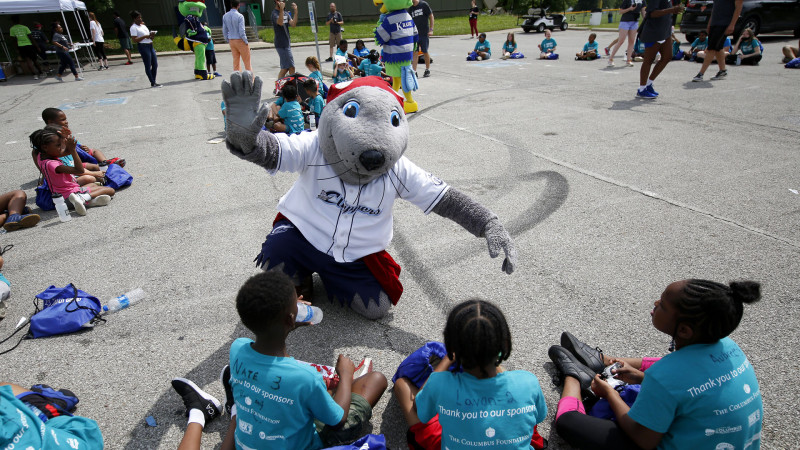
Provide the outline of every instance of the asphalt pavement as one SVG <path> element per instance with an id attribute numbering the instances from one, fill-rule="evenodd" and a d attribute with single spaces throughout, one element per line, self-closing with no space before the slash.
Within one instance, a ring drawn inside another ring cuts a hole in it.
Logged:
<path id="1" fill-rule="evenodd" d="M 437 215 L 425 216 L 409 202 L 396 205 L 394 241 L 388 250 L 403 267 L 404 296 L 388 317 L 373 323 L 328 302 L 317 279 L 315 303 L 326 313 L 322 324 L 293 332 L 287 346 L 297 359 L 333 365 L 338 354 L 375 360 L 375 368 L 390 377 L 404 357 L 428 340 L 441 340 L 447 310 L 460 301 L 477 296 L 500 304 L 509 320 L 514 343 L 508 369 L 526 369 L 537 375 L 547 398 L 549 417 L 538 429 L 554 448 L 568 448 L 551 428 L 559 393 L 546 352 L 565 329 L 611 356 L 657 356 L 666 354 L 669 338 L 652 328 L 648 313 L 668 283 L 685 278 L 752 279 L 763 283 L 763 300 L 746 308 L 742 323 L 732 335 L 748 356 L 759 378 L 765 411 L 762 448 L 789 448 L 800 439 L 796 424 L 798 315 L 800 224 L 800 110 L 796 107 L 799 71 L 782 68 L 780 47 L 798 40 L 790 36 L 764 37 L 765 57 L 758 67 L 730 67 L 727 81 L 692 83 L 700 64 L 680 61 L 670 63 L 655 82 L 658 100 L 636 100 L 639 68 L 606 68 L 606 61 L 573 61 L 589 31 L 555 32 L 560 60 L 535 60 L 543 35 L 514 32 L 525 60 L 498 60 L 505 32 L 488 33 L 496 57 L 486 62 L 464 61 L 475 41 L 464 35 L 431 39 L 432 77 L 420 79 L 419 112 L 411 116 L 408 158 L 492 209 L 511 232 L 519 252 L 518 269 L 510 277 L 501 272 L 501 261 L 489 259 L 485 242 Z M 32 207 L 38 175 L 31 160 L 27 135 L 43 125 L 39 114 L 44 107 L 61 107 L 80 141 L 126 160 L 135 181 L 109 204 L 62 224 L 54 212 L 41 212 L 42 222 L 35 228 L 0 235 L 0 247 L 13 243 L 2 272 L 13 283 L 7 318 L 0 323 L 0 338 L 9 335 L 20 316 L 31 316 L 33 296 L 49 286 L 71 283 L 104 300 L 142 286 L 148 298 L 85 333 L 22 342 L 16 350 L 0 357 L 0 379 L 24 385 L 43 383 L 72 389 L 80 398 L 78 413 L 99 421 L 108 449 L 176 449 L 185 425 L 182 403 L 169 384 L 171 377 L 187 377 L 222 400 L 224 393 L 218 377 L 234 338 L 251 335 L 239 322 L 233 302 L 241 283 L 256 271 L 253 261 L 270 227 L 278 201 L 296 178 L 286 174 L 274 176 L 229 154 L 222 140 L 220 80 L 194 81 L 192 54 L 159 58 L 158 89 L 150 88 L 141 63 L 86 73 L 84 82 L 14 77 L 0 87 L 0 191 L 24 188 Z M 403 448 L 406 426 L 390 390 L 375 409 L 370 431 L 385 434 L 392 448 Z M 279 69 L 274 49 L 253 51 L 254 68 L 270 87 Z M 228 423 L 226 418 L 208 424 L 203 448 L 217 448 Z M 227 76 L 231 69 L 230 53 L 220 53 L 218 70 Z M 294 49 L 298 65 L 315 52 L 313 46 Z M 615 33 L 598 33 L 601 49 Z M 157 427 L 145 425 L 147 416 L 154 416 Z"/>

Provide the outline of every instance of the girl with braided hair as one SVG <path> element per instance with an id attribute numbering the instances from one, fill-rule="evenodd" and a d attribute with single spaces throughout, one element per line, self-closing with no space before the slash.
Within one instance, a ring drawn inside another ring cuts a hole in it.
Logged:
<path id="1" fill-rule="evenodd" d="M 743 315 L 744 304 L 750 304 L 760 300 L 760 284 L 752 281 L 733 282 L 727 285 L 707 280 L 690 279 L 671 283 L 664 291 L 651 312 L 653 327 L 671 337 L 670 354 L 662 358 L 620 358 L 610 357 L 580 341 L 567 331 L 561 335 L 561 346 L 552 346 L 548 354 L 564 377 L 564 387 L 556 416 L 556 430 L 569 444 L 579 449 L 745 448 L 756 449 L 760 448 L 763 408 L 759 385 L 752 366 L 739 346 L 728 336 L 738 327 Z M 613 387 L 599 375 L 605 367 L 618 362 L 622 366 L 611 370 L 615 377 L 629 384 L 640 384 L 640 391 L 630 407 Z M 607 400 L 616 421 L 588 416 L 581 401 L 582 397 L 601 397 Z"/>
<path id="2" fill-rule="evenodd" d="M 536 431 L 535 426 L 547 417 L 547 407 L 536 375 L 523 370 L 507 371 L 500 366 L 511 354 L 511 335 L 504 315 L 494 304 L 481 300 L 469 300 L 458 305 L 450 312 L 444 331 L 444 343 L 446 353 L 420 389 L 411 379 L 404 377 L 394 379 L 394 391 L 410 429 L 407 436 L 410 448 L 429 450 L 446 448 L 453 449 L 472 449 L 476 446 L 509 449 L 543 448 L 543 440 Z"/>

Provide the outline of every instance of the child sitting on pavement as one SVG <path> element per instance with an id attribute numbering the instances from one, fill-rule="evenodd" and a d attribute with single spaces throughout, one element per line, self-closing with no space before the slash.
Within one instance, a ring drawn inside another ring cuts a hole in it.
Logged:
<path id="1" fill-rule="evenodd" d="M 337 54 L 334 58 L 335 66 L 335 72 L 333 78 L 333 83 L 339 83 L 351 80 L 353 76 L 352 70 L 347 61 L 345 57 Z"/>
<path id="2" fill-rule="evenodd" d="M 314 120 L 315 125 L 318 126 L 319 118 L 325 105 L 325 101 L 319 93 L 319 88 L 315 80 L 309 79 L 302 84 L 308 96 L 308 101 L 307 99 L 309 114 L 309 121 Z"/>
<path id="3" fill-rule="evenodd" d="M 379 55 L 376 50 L 372 50 L 368 55 L 361 63 L 358 68 L 362 76 L 382 76 L 383 68 L 379 62 Z"/>
<path id="4" fill-rule="evenodd" d="M 37 164 L 46 180 L 52 192 L 59 194 L 71 203 L 78 215 L 86 215 L 86 206 L 105 206 L 110 202 L 116 191 L 109 186 L 99 186 L 92 183 L 81 187 L 75 180 L 75 175 L 81 175 L 85 173 L 85 169 L 77 152 L 77 141 L 72 135 L 68 128 L 45 127 L 44 129 L 38 130 L 30 135 L 31 146 L 36 153 Z M 75 162 L 75 167 L 66 166 L 59 158 L 69 154 L 72 156 Z"/>
<path id="5" fill-rule="evenodd" d="M 286 83 L 281 90 L 281 97 L 271 105 L 268 118 L 272 120 L 273 124 L 269 131 L 276 132 L 284 132 L 288 134 L 300 134 L 304 129 L 304 119 L 301 106 L 298 100 L 298 94 L 296 86 L 292 83 Z"/>
<path id="6" fill-rule="evenodd" d="M 555 53 L 557 45 L 556 41 L 551 37 L 551 31 L 547 28 L 544 33 L 545 38 L 539 46 L 540 51 L 540 55 L 539 59 L 557 59 L 558 55 Z"/>
<path id="7" fill-rule="evenodd" d="M 708 36 L 706 31 L 700 31 L 698 36 L 693 42 L 689 51 L 684 55 L 684 59 L 688 61 L 696 61 L 698 52 L 706 50 L 708 46 Z"/>
<path id="8" fill-rule="evenodd" d="M 87 159 L 85 155 L 88 155 L 99 163 L 101 162 L 105 162 L 109 164 L 116 164 L 121 167 L 125 167 L 126 160 L 119 158 L 108 159 L 104 153 L 99 150 L 90 148 L 77 142 L 78 153 L 82 158 Z M 65 114 L 63 111 L 57 108 L 45 108 L 42 112 L 41 116 L 46 125 L 51 125 L 63 127 L 69 130 L 69 123 Z M 71 166 L 73 164 L 70 164 L 65 161 L 65 163 Z"/>
<path id="9" fill-rule="evenodd" d="M 576 60 L 594 60 L 598 58 L 598 52 L 599 44 L 595 41 L 596 37 L 596 33 L 591 33 L 588 38 L 588 42 L 584 45 L 582 51 L 576 53 Z"/>
<path id="10" fill-rule="evenodd" d="M 512 58 L 512 54 L 516 53 L 517 48 L 517 44 L 515 40 L 514 33 L 508 33 L 507 38 L 503 45 L 502 49 L 503 55 L 500 59 L 507 59 Z"/>
<path id="11" fill-rule="evenodd" d="M 486 33 L 481 33 L 478 39 L 472 52 L 468 53 L 468 61 L 470 56 L 474 53 L 475 55 L 475 60 L 479 61 L 483 60 L 490 59 L 491 55 L 491 47 L 490 43 L 486 39 Z"/>
<path id="12" fill-rule="evenodd" d="M 502 311 L 492 303 L 480 300 L 469 300 L 454 307 L 448 316 L 443 334 L 446 354 L 442 355 L 441 360 L 427 379 L 411 372 L 411 365 L 401 365 L 395 378 L 394 392 L 401 410 L 410 428 L 407 434 L 410 448 L 429 450 L 447 448 L 471 448 L 457 443 L 469 442 L 471 446 L 511 449 L 530 449 L 532 444 L 537 444 L 536 448 L 543 448 L 544 444 L 534 428 L 547 417 L 547 408 L 541 387 L 536 376 L 525 370 L 506 371 L 500 364 L 510 356 L 512 340 L 509 328 Z M 430 361 L 424 361 L 425 366 L 430 372 Z M 470 399 L 478 400 L 470 404 Z"/>

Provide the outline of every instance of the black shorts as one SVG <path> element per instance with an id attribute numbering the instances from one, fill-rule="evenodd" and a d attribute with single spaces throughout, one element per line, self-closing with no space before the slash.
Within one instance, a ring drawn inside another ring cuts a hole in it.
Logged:
<path id="1" fill-rule="evenodd" d="M 215 51 L 206 49 L 205 52 L 206 64 L 210 64 L 215 65 L 217 64 L 216 56 L 215 55 Z"/>
<path id="2" fill-rule="evenodd" d="M 725 32 L 727 28 L 727 25 L 723 25 L 719 26 L 710 26 L 709 28 L 708 45 L 707 49 L 714 51 L 719 51 L 723 49 L 724 43 L 727 36 L 726 36 Z"/>
<path id="3" fill-rule="evenodd" d="M 24 46 L 18 47 L 20 56 L 25 59 L 29 59 L 35 61 L 36 61 L 38 54 L 35 46 L 31 45 Z"/>
<path id="4" fill-rule="evenodd" d="M 429 41 L 429 37 L 426 32 L 426 34 L 422 35 L 422 34 L 419 35 L 418 44 L 418 51 L 424 53 L 428 53 Z"/>

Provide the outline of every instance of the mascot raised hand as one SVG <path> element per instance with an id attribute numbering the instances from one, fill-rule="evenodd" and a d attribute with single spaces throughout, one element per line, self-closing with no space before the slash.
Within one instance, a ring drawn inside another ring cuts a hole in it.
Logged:
<path id="1" fill-rule="evenodd" d="M 412 60 L 418 39 L 418 34 L 412 18 L 406 10 L 413 5 L 412 0 L 373 0 L 374 5 L 380 6 L 381 15 L 375 30 L 376 43 L 382 47 L 381 58 L 385 65 L 386 74 L 392 78 L 394 91 L 402 90 L 405 96 L 404 113 L 412 113 L 418 111 L 418 103 L 413 99 L 412 92 L 418 89 L 417 78 L 411 66 Z"/>
<path id="2" fill-rule="evenodd" d="M 261 130 L 269 111 L 268 104 L 261 104 L 262 80 L 248 72 L 235 72 L 222 85 L 223 98 L 227 107 L 227 147 L 234 155 L 263 167 L 271 176 L 283 171 L 300 174 L 293 186 L 278 202 L 278 214 L 256 260 L 257 265 L 266 270 L 277 268 L 292 276 L 297 285 L 314 272 L 318 273 L 330 300 L 335 299 L 367 318 L 374 319 L 384 316 L 400 298 L 403 289 L 399 279 L 400 267 L 385 250 L 393 236 L 393 206 L 396 199 L 403 199 L 417 206 L 426 214 L 432 212 L 454 221 L 476 236 L 486 238 L 491 258 L 504 254 L 502 270 L 511 275 L 517 256 L 512 240 L 495 214 L 463 193 L 419 167 L 404 156 L 409 141 L 409 128 L 403 108 L 403 99 L 381 77 L 371 76 L 333 85 L 328 92 L 328 102 L 322 112 L 317 131 L 306 131 L 296 135 L 274 134 Z"/>
<path id="3" fill-rule="evenodd" d="M 179 49 L 187 51 L 193 51 L 195 55 L 195 63 L 194 74 L 196 79 L 205 80 L 213 79 L 215 75 L 207 73 L 206 66 L 205 50 L 210 40 L 210 37 L 202 25 L 200 19 L 207 6 L 201 1 L 196 2 L 188 1 L 183 1 L 178 4 L 179 12 L 185 17 L 184 22 L 180 25 L 181 37 L 176 37 L 174 40 Z"/>

